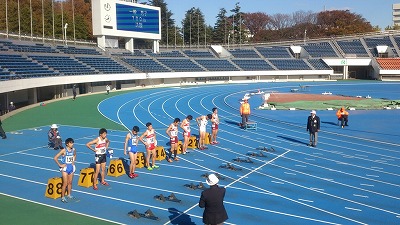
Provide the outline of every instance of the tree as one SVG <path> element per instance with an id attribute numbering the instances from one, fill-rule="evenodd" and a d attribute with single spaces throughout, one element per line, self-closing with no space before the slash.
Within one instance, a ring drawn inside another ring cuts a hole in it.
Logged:
<path id="1" fill-rule="evenodd" d="M 320 27 L 322 32 L 327 36 L 336 35 L 346 35 L 358 33 L 372 32 L 373 28 L 369 22 L 364 18 L 360 15 L 355 13 L 352 13 L 348 10 L 333 10 L 329 11 L 323 11 L 317 14 L 317 23 Z"/>
<path id="2" fill-rule="evenodd" d="M 227 26 L 227 18 L 226 14 L 227 12 L 225 8 L 221 8 L 216 18 L 217 18 L 214 28 L 212 32 L 212 40 L 210 40 L 214 43 L 221 43 L 226 44 L 227 42 L 227 37 L 228 33 Z"/>
<path id="3" fill-rule="evenodd" d="M 205 22 L 204 16 L 200 9 L 199 8 L 195 8 L 193 7 L 186 12 L 185 17 L 182 22 L 182 24 L 184 32 L 183 32 L 185 44 L 186 45 L 192 46 L 194 44 L 199 45 L 204 44 L 205 40 L 206 27 Z"/>
<path id="4" fill-rule="evenodd" d="M 253 41 L 259 41 L 263 39 L 260 35 L 260 31 L 266 30 L 266 27 L 270 20 L 269 16 L 265 13 L 261 12 L 257 12 L 255 13 L 247 13 L 243 14 L 243 18 L 245 27 L 248 29 L 252 37 Z"/>
<path id="5" fill-rule="evenodd" d="M 164 0 L 150 0 L 149 3 L 154 6 L 159 7 L 160 7 L 161 11 L 161 44 L 167 45 L 167 46 L 175 43 L 175 21 L 176 20 L 172 19 L 173 14 L 167 7 L 167 3 L 164 2 Z"/>

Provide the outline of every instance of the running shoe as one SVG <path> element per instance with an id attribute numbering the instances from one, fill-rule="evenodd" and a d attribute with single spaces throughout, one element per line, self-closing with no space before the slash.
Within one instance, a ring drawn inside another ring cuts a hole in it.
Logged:
<path id="1" fill-rule="evenodd" d="M 153 165 L 152 168 L 155 169 L 159 168 L 159 166 L 155 165 Z"/>
<path id="2" fill-rule="evenodd" d="M 74 196 L 70 195 L 68 195 L 67 198 L 71 200 L 76 200 L 76 198 Z"/>
<path id="3" fill-rule="evenodd" d="M 179 161 L 179 158 L 175 157 L 174 159 L 175 161 Z"/>
<path id="4" fill-rule="evenodd" d="M 93 185 L 93 189 L 95 190 L 99 190 L 98 189 L 97 185 Z"/>
<path id="5" fill-rule="evenodd" d="M 105 181 L 100 183 L 102 184 L 100 185 L 109 186 L 109 184 Z"/>
<path id="6" fill-rule="evenodd" d="M 66 203 L 68 203 L 67 199 L 64 197 L 62 197 L 61 200 L 61 202 Z"/>
<path id="7" fill-rule="evenodd" d="M 134 174 L 132 173 L 130 173 L 129 176 L 131 179 L 134 178 Z"/>
<path id="8" fill-rule="evenodd" d="M 153 169 L 153 168 L 149 166 L 148 165 L 147 170 L 152 171 Z"/>
<path id="9" fill-rule="evenodd" d="M 133 178 L 135 178 L 139 176 L 138 174 L 133 173 L 132 176 L 133 174 Z"/>

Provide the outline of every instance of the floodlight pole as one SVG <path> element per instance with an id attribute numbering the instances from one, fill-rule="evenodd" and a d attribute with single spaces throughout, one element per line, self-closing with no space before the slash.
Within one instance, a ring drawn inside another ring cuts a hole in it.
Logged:
<path id="1" fill-rule="evenodd" d="M 65 45 L 67 45 L 67 31 L 68 23 L 65 23 L 64 27 L 64 31 Z"/>

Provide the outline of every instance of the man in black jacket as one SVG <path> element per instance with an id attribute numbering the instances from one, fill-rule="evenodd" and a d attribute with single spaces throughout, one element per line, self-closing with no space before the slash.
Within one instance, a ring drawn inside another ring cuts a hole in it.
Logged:
<path id="1" fill-rule="evenodd" d="M 217 185 L 219 180 L 215 174 L 210 174 L 206 180 L 206 183 L 211 187 L 203 191 L 200 198 L 199 205 L 200 208 L 204 208 L 203 219 L 203 223 L 206 225 L 221 225 L 224 221 L 228 219 L 227 213 L 223 204 L 224 197 L 225 195 L 226 189 Z"/>
<path id="2" fill-rule="evenodd" d="M 7 138 L 5 133 L 2 127 L 2 123 L 0 118 L 0 137 L 1 135 L 2 139 L 6 139 Z"/>
<path id="3" fill-rule="evenodd" d="M 318 132 L 320 129 L 320 119 L 317 115 L 316 117 L 316 111 L 312 109 L 310 117 L 309 115 L 308 117 L 307 124 L 307 131 L 309 131 L 310 137 L 310 141 L 309 146 L 316 147 L 318 139 Z"/>

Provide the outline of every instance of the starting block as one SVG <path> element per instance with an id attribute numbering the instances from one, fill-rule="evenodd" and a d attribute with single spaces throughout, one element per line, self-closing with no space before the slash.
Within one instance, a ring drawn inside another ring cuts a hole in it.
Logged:
<path id="1" fill-rule="evenodd" d="M 62 189 L 62 178 L 60 177 L 53 177 L 48 180 L 48 185 L 47 183 L 45 195 L 46 197 L 56 199 L 61 197 Z"/>
<path id="2" fill-rule="evenodd" d="M 183 146 L 182 141 L 178 141 L 177 152 L 177 154 L 182 154 L 182 150 Z"/>
<path id="3" fill-rule="evenodd" d="M 267 147 L 259 146 L 259 147 L 255 149 L 260 150 L 267 152 L 269 151 L 270 152 L 275 152 L 275 149 L 272 147 L 271 147 L 268 149 Z"/>
<path id="4" fill-rule="evenodd" d="M 176 202 L 180 203 L 182 201 L 176 198 L 176 197 L 172 192 L 168 197 L 164 197 L 162 194 L 154 196 L 154 198 L 163 202 L 168 201 Z"/>
<path id="5" fill-rule="evenodd" d="M 251 163 L 255 163 L 248 157 L 247 159 L 243 159 L 239 157 L 235 158 L 237 159 L 232 159 L 235 161 L 241 163 L 239 162 Z"/>
<path id="6" fill-rule="evenodd" d="M 257 122 L 247 122 L 246 125 L 246 129 L 249 130 L 257 130 Z"/>
<path id="7" fill-rule="evenodd" d="M 198 144 L 198 141 L 196 136 L 190 136 L 189 139 L 188 148 L 197 148 Z"/>
<path id="8" fill-rule="evenodd" d="M 159 220 L 159 217 L 156 217 L 149 208 L 145 213 L 140 213 L 136 211 L 138 210 L 134 210 L 130 212 L 128 212 L 128 216 L 132 217 L 133 218 L 139 219 L 140 218 L 145 218 L 155 220 Z"/>
<path id="9" fill-rule="evenodd" d="M 136 164 L 136 168 L 143 168 L 145 165 L 145 157 L 143 152 L 139 152 L 137 153 Z"/>
<path id="10" fill-rule="evenodd" d="M 199 189 L 203 189 L 202 190 L 206 188 L 204 187 L 203 183 L 200 182 L 198 185 L 192 184 L 194 183 L 189 184 L 185 184 L 184 186 L 189 188 L 193 190 Z"/>
<path id="11" fill-rule="evenodd" d="M 80 175 L 78 183 L 79 186 L 86 187 L 86 188 L 89 187 L 93 186 L 94 172 L 94 168 L 85 168 L 80 171 Z M 97 184 L 97 181 L 96 182 Z"/>
<path id="12" fill-rule="evenodd" d="M 261 150 L 259 154 L 258 154 L 254 152 L 247 153 L 248 156 L 257 157 L 267 157 L 267 155 L 264 155 Z"/>
<path id="13" fill-rule="evenodd" d="M 239 171 L 243 169 L 239 168 L 236 168 L 229 163 L 226 163 L 226 165 L 221 165 L 220 168 L 223 168 L 235 171 Z"/>
<path id="14" fill-rule="evenodd" d="M 109 164 L 107 175 L 110 176 L 118 177 L 126 174 L 124 167 L 124 166 L 121 159 L 114 159 L 110 161 L 110 166 Z"/>
<path id="15" fill-rule="evenodd" d="M 166 154 L 165 150 L 163 146 L 157 146 L 155 150 L 156 152 L 156 160 L 160 161 L 165 159 L 166 158 Z"/>

